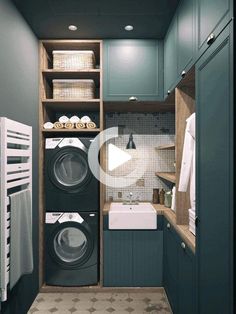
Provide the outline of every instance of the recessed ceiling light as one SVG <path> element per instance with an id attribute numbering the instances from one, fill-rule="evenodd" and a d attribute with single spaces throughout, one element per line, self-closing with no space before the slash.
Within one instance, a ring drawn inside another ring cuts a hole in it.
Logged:
<path id="1" fill-rule="evenodd" d="M 127 25 L 123 28 L 127 31 L 131 31 L 135 28 L 131 25 Z"/>
<path id="2" fill-rule="evenodd" d="M 76 31 L 77 30 L 77 26 L 75 25 L 70 25 L 69 24 L 68 29 L 72 31 Z"/>

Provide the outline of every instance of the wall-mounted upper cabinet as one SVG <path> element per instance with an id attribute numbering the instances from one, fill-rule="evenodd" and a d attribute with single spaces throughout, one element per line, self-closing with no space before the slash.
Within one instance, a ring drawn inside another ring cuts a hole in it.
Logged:
<path id="1" fill-rule="evenodd" d="M 196 42 L 195 37 L 196 39 L 195 32 L 195 0 L 182 0 L 178 8 L 177 13 L 177 62 L 178 76 L 183 76 L 191 68 L 194 63 L 195 59 L 195 50 Z"/>
<path id="2" fill-rule="evenodd" d="M 164 96 L 165 98 L 178 83 L 185 74 L 191 68 L 195 61 L 195 48 L 196 44 L 195 27 L 195 0 L 182 0 L 179 5 L 176 12 L 165 38 L 164 43 Z"/>
<path id="3" fill-rule="evenodd" d="M 228 23 L 233 15 L 233 0 L 213 0 L 215 1 L 209 0 L 197 0 L 197 14 L 198 18 L 197 25 L 197 41 L 198 57 L 200 57 Z"/>
<path id="4" fill-rule="evenodd" d="M 167 34 L 164 41 L 164 97 L 166 97 L 175 86 L 175 85 L 177 78 L 177 41 L 176 43 L 177 38 L 176 34 L 177 28 L 177 21 L 176 16 L 175 16 L 172 21 Z"/>
<path id="5" fill-rule="evenodd" d="M 104 80 L 103 97 L 105 101 L 127 101 L 131 100 L 146 101 L 154 101 L 163 99 L 163 45 L 161 41 L 153 40 L 104 40 L 104 53 L 103 57 L 104 65 Z"/>

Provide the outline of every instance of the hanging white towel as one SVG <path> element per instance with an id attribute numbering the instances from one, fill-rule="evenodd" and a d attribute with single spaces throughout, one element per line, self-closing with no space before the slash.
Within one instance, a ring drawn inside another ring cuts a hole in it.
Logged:
<path id="1" fill-rule="evenodd" d="M 184 144 L 183 149 L 183 153 L 181 167 L 180 175 L 179 186 L 178 190 L 181 192 L 186 192 L 188 187 L 189 181 L 190 183 L 190 198 L 191 206 L 192 210 L 195 210 L 195 121 L 196 117 L 194 112 L 186 121 L 187 122 L 185 132 Z"/>
<path id="2" fill-rule="evenodd" d="M 10 233 L 10 290 L 15 285 L 22 275 L 32 273 L 33 269 L 33 259 L 32 236 L 32 213 L 31 194 L 30 190 L 25 190 L 12 194 L 10 197 L 11 216 Z"/>

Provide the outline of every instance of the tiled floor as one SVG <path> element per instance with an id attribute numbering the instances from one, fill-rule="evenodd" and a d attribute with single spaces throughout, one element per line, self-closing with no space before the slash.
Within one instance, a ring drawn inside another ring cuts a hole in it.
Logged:
<path id="1" fill-rule="evenodd" d="M 48 313 L 63 314 L 113 314 L 140 314 L 145 313 L 156 314 L 167 314 L 172 313 L 170 309 L 164 292 L 155 292 L 147 293 L 149 292 L 121 293 L 106 293 L 108 292 L 100 293 L 40 293 L 35 300 L 28 314 L 44 314 Z"/>

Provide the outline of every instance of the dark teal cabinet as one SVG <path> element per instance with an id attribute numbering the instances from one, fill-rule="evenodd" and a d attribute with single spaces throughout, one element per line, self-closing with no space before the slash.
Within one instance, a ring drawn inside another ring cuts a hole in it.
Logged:
<path id="1" fill-rule="evenodd" d="M 193 65 L 195 61 L 195 50 L 196 45 L 195 26 L 195 12 L 196 0 L 182 0 L 177 10 L 177 62 L 178 76 L 180 77 L 190 69 Z"/>
<path id="2" fill-rule="evenodd" d="M 133 286 L 133 274 L 132 276 L 133 269 L 132 254 L 133 240 L 133 236 L 131 232 L 127 231 L 109 231 L 105 230 L 103 235 L 104 239 L 104 286 L 115 286 L 119 287 L 126 286 Z"/>
<path id="3" fill-rule="evenodd" d="M 123 287 L 145 287 L 162 286 L 163 248 L 163 231 L 159 231 L 145 230 L 141 231 L 105 230 L 104 233 L 104 286 Z"/>
<path id="4" fill-rule="evenodd" d="M 178 245 L 178 290 L 178 314 L 197 314 L 196 303 L 197 299 L 196 276 L 196 261 L 195 256 L 191 250 L 179 238 Z"/>
<path id="5" fill-rule="evenodd" d="M 195 60 L 196 52 L 196 20 L 195 16 L 196 2 L 195 0 L 182 0 L 179 5 L 176 12 L 165 38 L 164 43 L 164 98 L 174 89 L 181 79 L 194 64 Z"/>
<path id="6" fill-rule="evenodd" d="M 131 96 L 140 101 L 153 101 L 163 99 L 163 45 L 162 41 L 152 40 L 105 40 L 104 45 L 103 64 L 104 70 L 103 87 L 103 97 L 105 101 L 129 101 Z"/>
<path id="7" fill-rule="evenodd" d="M 233 94 L 234 87 L 233 82 L 233 36 L 231 23 L 217 38 L 196 64 L 196 83 L 197 145 L 197 214 L 199 218 L 199 223 L 197 229 L 197 261 L 199 293 L 199 313 L 233 313 L 232 302 L 233 245 L 233 215 L 234 207 L 233 202 L 234 144 L 233 115 L 234 111 Z M 222 5 L 229 2 L 222 1 Z"/>
<path id="8" fill-rule="evenodd" d="M 165 219 L 163 231 L 164 233 L 164 272 L 163 276 L 164 280 L 164 287 L 166 291 L 172 310 L 174 314 L 197 314 L 196 307 L 196 269 L 195 258 L 194 254 L 187 246 L 176 232 L 173 226 Z"/>
<path id="9" fill-rule="evenodd" d="M 164 234 L 164 260 L 163 271 L 164 287 L 168 297 L 169 302 L 171 306 L 173 313 L 177 313 L 178 303 L 178 258 L 177 235 L 175 230 L 169 222 L 165 218 L 163 230 Z"/>
<path id="10" fill-rule="evenodd" d="M 168 31 L 164 40 L 164 97 L 166 97 L 171 91 L 174 87 L 175 87 L 178 74 L 177 73 L 177 22 L 176 15 L 173 19 Z"/>
<path id="11" fill-rule="evenodd" d="M 233 15 L 233 0 L 199 0 L 196 1 L 197 5 L 197 18 L 198 16 L 197 25 L 197 42 L 198 56 L 199 58 L 208 47 L 212 41 L 209 36 L 212 34 L 215 39 L 231 19 Z"/>
<path id="12" fill-rule="evenodd" d="M 145 286 L 149 287 L 154 286 L 162 286 L 163 262 L 163 231 L 153 231 L 133 231 L 133 274 L 134 286 Z"/>

